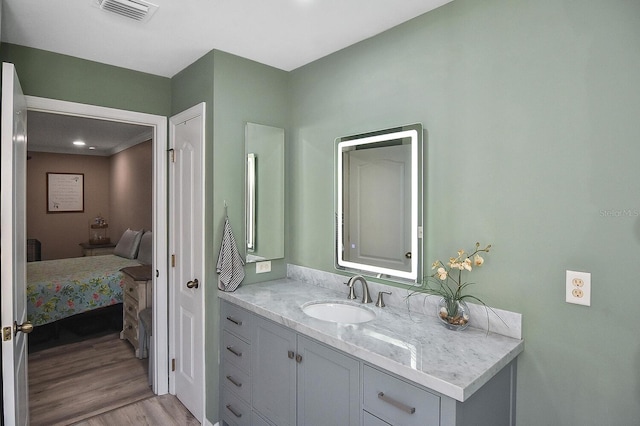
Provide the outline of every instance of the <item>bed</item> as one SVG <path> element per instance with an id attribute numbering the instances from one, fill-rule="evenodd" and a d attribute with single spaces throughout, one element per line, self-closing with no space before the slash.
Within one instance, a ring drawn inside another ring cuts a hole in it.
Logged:
<path id="1" fill-rule="evenodd" d="M 122 288 L 124 277 L 120 269 L 130 266 L 137 266 L 141 264 L 135 259 L 129 259 L 114 255 L 102 255 L 35 262 L 27 263 L 27 318 L 35 326 L 43 325 L 55 321 L 77 314 L 123 302 L 123 293 Z"/>
<path id="2" fill-rule="evenodd" d="M 147 232 L 149 239 L 143 239 L 142 232 L 138 231 L 136 235 L 128 235 L 127 230 L 114 250 L 118 254 L 72 258 L 27 263 L 27 318 L 35 326 L 45 325 L 78 314 L 117 304 L 123 302 L 123 290 L 124 276 L 120 269 L 131 266 L 138 266 L 148 261 L 151 244 L 151 233 Z M 140 243 L 145 240 L 145 244 Z"/>

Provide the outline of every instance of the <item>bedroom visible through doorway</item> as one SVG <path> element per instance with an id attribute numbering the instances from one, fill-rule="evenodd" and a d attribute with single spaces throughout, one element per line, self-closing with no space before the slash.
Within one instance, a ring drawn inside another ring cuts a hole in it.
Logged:
<path id="1" fill-rule="evenodd" d="M 167 299 L 161 295 L 166 291 L 166 211 L 155 208 L 166 200 L 166 172 L 164 164 L 167 136 L 165 117 L 41 98 L 27 97 L 29 114 L 46 114 L 52 118 L 101 120 L 114 126 L 124 123 L 126 127 L 144 130 L 148 136 L 142 135 L 130 146 L 120 146 L 112 156 L 126 157 L 121 152 L 138 149 L 146 153 L 151 170 L 151 182 L 146 195 L 134 192 L 128 199 L 137 199 L 138 203 L 133 206 L 130 201 L 128 207 L 124 207 L 120 218 L 112 220 L 109 208 L 100 207 L 92 210 L 90 205 L 93 193 L 101 190 L 101 184 L 85 187 L 85 216 L 78 219 L 78 228 L 82 229 L 81 236 L 65 237 L 70 242 L 64 250 L 55 251 L 50 239 L 48 245 L 40 244 L 40 259 L 71 257 L 81 257 L 88 252 L 79 243 L 86 242 L 91 238 L 90 222 L 99 217 L 106 219 L 110 229 L 108 235 L 112 246 L 117 243 L 123 228 L 144 228 L 149 231 L 156 230 L 152 249 L 153 283 L 160 297 L 153 296 L 153 302 L 157 301 L 153 316 L 160 319 L 156 323 L 162 324 L 166 322 L 166 309 Z M 168 389 L 168 364 L 162 361 L 168 357 L 165 350 L 167 330 L 160 327 L 152 331 L 156 342 L 150 350 L 157 360 L 155 368 L 150 372 L 154 380 L 154 392 L 160 394 L 166 393 Z M 110 198 L 126 197 L 127 188 L 126 183 L 127 179 L 122 178 L 118 184 L 118 179 L 110 179 L 109 183 L 104 182 L 104 188 L 109 188 L 111 193 Z M 121 225 L 131 219 L 131 212 L 144 207 L 149 210 L 150 223 L 143 226 L 137 224 Z M 35 164 L 38 157 L 66 158 L 64 152 L 46 153 L 40 148 L 29 153 L 30 158 L 27 163 Z M 118 318 L 118 313 L 105 309 L 104 316 L 102 311 L 97 311 L 102 317 L 97 321 L 103 323 L 108 330 Z M 127 170 L 127 161 L 135 163 L 140 159 L 136 160 L 129 158 L 106 167 L 110 173 L 120 174 L 123 170 Z M 45 186 L 44 200 L 34 207 L 44 215 L 47 191 Z M 36 147 L 37 138 L 30 135 L 27 150 Z M 90 164 L 96 161 L 91 154 L 84 157 Z M 136 164 L 128 164 L 128 170 L 135 170 Z M 90 321 L 81 326 L 90 329 Z M 136 147 L 147 143 L 148 148 Z M 130 143 L 132 138 L 128 138 L 123 144 Z M 28 224 L 28 233 L 31 238 L 30 228 Z M 38 120 L 30 120 L 32 125 Z M 31 126 L 27 130 L 31 135 Z M 120 324 L 115 324 L 116 331 Z"/>

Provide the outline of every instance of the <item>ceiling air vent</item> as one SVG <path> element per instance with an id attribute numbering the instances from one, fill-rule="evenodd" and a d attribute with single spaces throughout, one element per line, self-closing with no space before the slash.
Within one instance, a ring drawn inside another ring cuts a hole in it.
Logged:
<path id="1" fill-rule="evenodd" d="M 107 11 L 132 19 L 142 22 L 148 21 L 158 8 L 157 5 L 140 0 L 97 0 L 100 8 Z"/>

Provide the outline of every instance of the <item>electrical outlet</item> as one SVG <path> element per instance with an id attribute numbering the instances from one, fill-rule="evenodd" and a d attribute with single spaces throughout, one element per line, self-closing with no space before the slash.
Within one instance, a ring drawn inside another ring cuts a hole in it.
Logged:
<path id="1" fill-rule="evenodd" d="M 591 284 L 591 274 L 586 272 L 571 271 L 567 269 L 566 274 L 566 302 L 588 306 L 590 306 Z"/>
<path id="2" fill-rule="evenodd" d="M 271 270 L 271 261 L 265 261 L 261 262 L 257 262 L 256 265 L 256 272 L 257 274 L 270 272 Z"/>

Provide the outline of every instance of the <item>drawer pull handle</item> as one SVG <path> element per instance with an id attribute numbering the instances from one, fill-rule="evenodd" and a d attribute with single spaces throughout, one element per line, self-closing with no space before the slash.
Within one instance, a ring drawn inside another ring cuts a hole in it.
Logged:
<path id="1" fill-rule="evenodd" d="M 241 418 L 242 416 L 243 415 L 237 412 L 232 408 L 231 404 L 229 404 L 225 407 L 237 418 Z"/>
<path id="2" fill-rule="evenodd" d="M 378 392 L 378 398 L 392 405 L 397 408 L 406 412 L 409 414 L 414 414 L 416 409 L 414 407 L 410 407 L 394 399 L 387 396 L 382 392 Z"/>
<path id="3" fill-rule="evenodd" d="M 236 320 L 234 318 L 227 316 L 226 319 L 239 326 L 243 325 L 242 324 L 242 321 Z"/>
<path id="4" fill-rule="evenodd" d="M 297 363 L 301 363 L 302 361 L 302 355 L 298 354 L 295 357 Z"/>
<path id="5" fill-rule="evenodd" d="M 231 346 L 227 346 L 226 349 L 235 355 L 239 357 L 243 356 L 242 355 L 242 353 L 236 350 Z"/>
<path id="6" fill-rule="evenodd" d="M 232 376 L 228 375 L 226 376 L 227 380 L 228 380 L 237 387 L 242 387 L 242 383 L 237 382 Z"/>
<path id="7" fill-rule="evenodd" d="M 289 350 L 288 353 L 288 358 L 290 359 L 294 359 L 295 355 L 293 351 Z"/>

